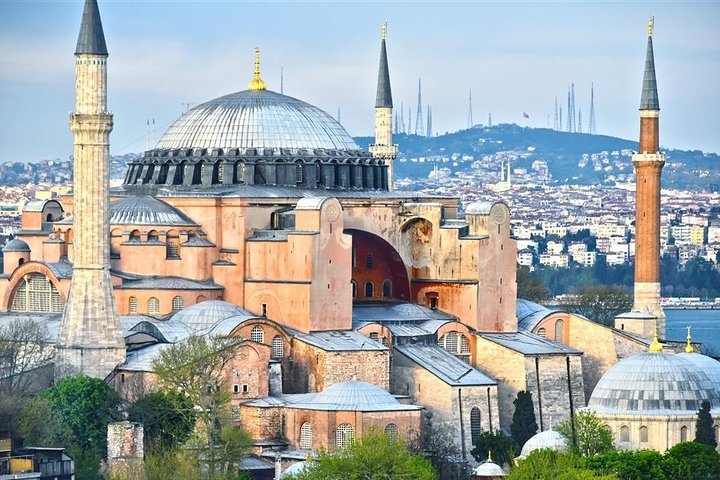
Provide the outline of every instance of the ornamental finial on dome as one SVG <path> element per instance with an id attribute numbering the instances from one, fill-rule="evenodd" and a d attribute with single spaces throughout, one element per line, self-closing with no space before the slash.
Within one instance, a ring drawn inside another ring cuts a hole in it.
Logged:
<path id="1" fill-rule="evenodd" d="M 687 353 L 694 353 L 694 349 L 692 345 L 691 336 L 691 327 L 687 325 L 687 341 L 685 349 L 686 354 Z"/>
<path id="2" fill-rule="evenodd" d="M 649 351 L 655 353 L 661 353 L 662 351 L 662 346 L 659 341 L 658 338 L 658 332 L 657 319 L 655 322 L 654 337 L 652 342 L 649 347 Z"/>
<path id="3" fill-rule="evenodd" d="M 256 47 L 255 50 L 254 71 L 253 78 L 249 83 L 248 88 L 251 91 L 262 91 L 266 90 L 266 86 L 265 82 L 261 79 L 260 74 L 260 49 Z"/>

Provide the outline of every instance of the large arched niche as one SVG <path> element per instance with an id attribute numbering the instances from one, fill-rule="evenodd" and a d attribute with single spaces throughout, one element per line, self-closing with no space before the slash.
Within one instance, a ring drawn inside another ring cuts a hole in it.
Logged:
<path id="1" fill-rule="evenodd" d="M 410 300 L 410 285 L 406 266 L 396 249 L 384 239 L 374 234 L 362 230 L 352 229 L 345 229 L 343 232 L 352 236 L 352 280 L 358 284 L 356 301 L 389 299 L 390 298 Z M 365 296 L 366 290 L 365 286 L 370 281 L 373 285 L 373 295 L 370 299 Z M 383 289 L 383 285 L 388 281 L 392 284 L 390 289 Z M 389 292 L 389 296 L 384 294 Z"/>
<path id="2" fill-rule="evenodd" d="M 399 241 L 400 253 L 402 256 L 413 268 L 420 269 L 431 265 L 433 226 L 432 222 L 422 217 L 416 217 L 409 220 L 402 225 L 400 229 L 400 237 Z"/>

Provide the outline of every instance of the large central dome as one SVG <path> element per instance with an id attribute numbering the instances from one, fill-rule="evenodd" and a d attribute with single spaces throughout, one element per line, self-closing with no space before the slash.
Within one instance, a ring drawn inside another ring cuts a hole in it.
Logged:
<path id="1" fill-rule="evenodd" d="M 340 123 L 321 109 L 294 98 L 266 90 L 247 90 L 226 95 L 194 107 L 173 123 L 156 145 L 155 149 L 172 149 L 195 148 L 206 149 L 258 148 L 360 150 L 358 146 Z"/>

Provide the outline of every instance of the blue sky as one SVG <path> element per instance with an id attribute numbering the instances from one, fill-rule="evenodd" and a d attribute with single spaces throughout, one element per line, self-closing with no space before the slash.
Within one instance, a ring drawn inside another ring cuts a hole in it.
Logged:
<path id="1" fill-rule="evenodd" d="M 720 152 L 720 2 L 355 2 L 292 2 L 128 1 L 100 1 L 100 6 L 109 52 L 109 104 L 115 116 L 115 128 L 111 136 L 111 153 L 137 152 L 146 149 L 146 120 L 155 118 L 158 139 L 165 127 L 183 112 L 185 102 L 197 104 L 246 87 L 252 73 L 253 47 L 262 48 L 262 75 L 269 89 L 279 91 L 280 67 L 285 71 L 285 93 L 313 104 L 335 115 L 340 107 L 342 122 L 352 135 L 371 134 L 381 21 L 389 21 L 388 50 L 395 106 L 415 109 L 418 77 L 423 79 L 423 110 L 432 105 L 434 130 L 440 133 L 466 127 L 469 89 L 473 91 L 474 121 L 485 123 L 491 111 L 494 123 L 509 122 L 545 127 L 552 112 L 555 95 L 564 106 L 569 82 L 575 81 L 576 101 L 587 126 L 590 82 L 595 83 L 597 133 L 637 139 L 639 99 L 646 43 L 646 19 L 652 14 L 657 18 L 654 42 L 661 108 L 661 142 L 663 146 Z M 68 158 L 72 140 L 66 118 L 74 103 L 74 52 L 83 1 L 0 1 L 0 160 L 32 161 L 47 158 Z"/>

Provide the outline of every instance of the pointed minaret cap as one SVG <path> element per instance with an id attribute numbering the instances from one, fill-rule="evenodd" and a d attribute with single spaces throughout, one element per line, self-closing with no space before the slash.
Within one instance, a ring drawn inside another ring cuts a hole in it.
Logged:
<path id="1" fill-rule="evenodd" d="M 104 34 L 99 11 L 97 0 L 86 0 L 84 8 L 80 30 L 75 53 L 77 55 L 83 54 L 108 55 Z"/>
<path id="2" fill-rule="evenodd" d="M 659 341 L 658 338 L 658 332 L 657 319 L 655 322 L 654 336 L 653 340 L 649 346 L 649 352 L 656 353 L 661 353 L 663 350 L 662 346 Z"/>
<path id="3" fill-rule="evenodd" d="M 652 40 L 654 25 L 654 16 L 648 22 L 648 40 L 645 66 L 641 99 L 640 110 L 647 110 L 660 111 L 654 61 L 654 57 Z"/>
<path id="4" fill-rule="evenodd" d="M 375 108 L 381 108 L 385 107 L 389 108 L 393 107 L 389 72 L 386 48 L 387 22 L 384 22 L 381 28 L 381 47 L 376 100 Z"/>
<path id="5" fill-rule="evenodd" d="M 687 353 L 694 353 L 694 349 L 692 345 L 691 334 L 691 327 L 687 325 L 687 341 L 685 349 L 686 354 Z"/>

